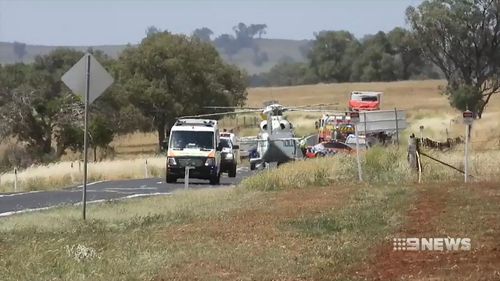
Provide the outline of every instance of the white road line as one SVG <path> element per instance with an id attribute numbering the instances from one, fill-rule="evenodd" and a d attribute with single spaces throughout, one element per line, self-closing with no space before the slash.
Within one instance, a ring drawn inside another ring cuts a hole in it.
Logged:
<path id="1" fill-rule="evenodd" d="M 99 181 L 88 183 L 87 182 L 87 186 L 91 186 L 96 184 L 106 182 L 105 180 L 101 180 L 103 181 Z M 82 185 L 77 186 L 78 188 L 82 188 L 83 187 L 83 183 Z"/>
<path id="2" fill-rule="evenodd" d="M 114 188 L 105 188 L 101 190 L 91 190 L 89 191 L 105 192 L 109 190 L 114 191 L 120 191 L 137 190 L 156 190 L 159 188 L 157 187 L 150 187 L 146 186 L 142 187 L 143 186 L 139 187 L 135 187 L 127 188 L 123 187 L 123 188 L 118 187 Z"/>
<path id="3" fill-rule="evenodd" d="M 0 195 L 0 198 L 5 197 L 9 197 L 21 195 L 30 194 L 41 192 L 43 191 L 31 191 L 29 192 L 22 192 L 10 194 Z"/>
<path id="4" fill-rule="evenodd" d="M 129 195 L 124 197 L 123 197 L 111 199 L 101 199 L 92 201 L 88 201 L 87 204 L 104 203 L 102 202 L 119 201 L 133 198 L 144 197 L 154 196 L 167 195 L 172 195 L 172 193 L 170 192 L 163 193 L 159 192 L 156 193 L 138 194 Z M 64 204 L 59 204 L 59 205 L 37 208 L 27 209 L 16 211 L 15 211 L 0 213 L 0 217 L 5 217 L 17 214 L 27 213 L 47 210 L 59 207 L 60 207 Z M 73 206 L 77 206 L 82 204 L 82 202 L 78 202 L 78 203 L 73 204 Z"/>
<path id="5" fill-rule="evenodd" d="M 49 191 L 67 191 L 69 190 L 62 189 L 60 190 L 41 190 L 37 191 L 23 192 L 8 194 L 3 194 L 5 195 L 0 194 L 0 198 L 5 197 L 19 196 L 20 195 L 30 194 L 42 192 Z M 100 183 L 104 182 L 106 181 L 95 181 L 97 182 L 88 183 L 87 186 L 89 186 Z M 84 185 L 79 185 L 78 188 L 82 188 L 83 186 Z"/>

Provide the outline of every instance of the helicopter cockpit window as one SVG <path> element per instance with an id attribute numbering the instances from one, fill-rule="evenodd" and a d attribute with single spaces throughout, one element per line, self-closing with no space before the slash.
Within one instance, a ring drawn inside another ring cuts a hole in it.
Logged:
<path id="1" fill-rule="evenodd" d="M 280 127 L 282 130 L 286 128 L 285 124 L 281 123 L 280 122 Z"/>

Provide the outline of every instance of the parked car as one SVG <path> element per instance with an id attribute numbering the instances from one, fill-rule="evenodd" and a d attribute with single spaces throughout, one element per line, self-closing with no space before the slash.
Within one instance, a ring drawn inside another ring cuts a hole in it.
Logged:
<path id="1" fill-rule="evenodd" d="M 222 147 L 221 154 L 221 173 L 228 173 L 228 177 L 236 177 L 237 165 L 238 160 L 237 157 L 237 152 L 240 148 L 238 146 L 233 144 L 230 138 L 220 137 L 220 146 Z"/>
<path id="2" fill-rule="evenodd" d="M 326 157 L 335 155 L 338 153 L 350 153 L 354 150 L 352 148 L 344 143 L 336 141 L 330 141 L 328 142 L 323 142 L 318 144 L 314 146 L 310 146 L 306 148 L 306 158 Z"/>

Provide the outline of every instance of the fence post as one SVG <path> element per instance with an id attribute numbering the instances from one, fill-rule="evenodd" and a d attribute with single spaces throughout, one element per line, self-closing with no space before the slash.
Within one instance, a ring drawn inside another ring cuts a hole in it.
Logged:
<path id="1" fill-rule="evenodd" d="M 148 178 L 148 162 L 146 158 L 145 163 L 145 178 Z"/>
<path id="2" fill-rule="evenodd" d="M 247 117 L 243 116 L 243 124 L 245 128 L 246 126 L 246 118 Z"/>
<path id="3" fill-rule="evenodd" d="M 366 112 L 363 113 L 364 117 L 364 128 L 365 142 L 366 142 L 367 129 L 367 125 Z"/>
<path id="4" fill-rule="evenodd" d="M 414 134 L 412 133 L 410 136 L 410 138 L 408 144 L 408 159 L 409 165 L 412 170 L 418 169 L 417 150 L 417 144 L 416 139 Z"/>
<path id="5" fill-rule="evenodd" d="M 187 166 L 185 168 L 185 173 L 184 188 L 187 189 L 188 189 L 189 185 L 189 170 L 194 168 L 195 167 Z"/>
<path id="6" fill-rule="evenodd" d="M 472 125 L 466 124 L 466 131 L 465 129 L 466 134 L 465 138 L 464 159 L 464 182 L 467 183 L 468 181 L 468 171 L 469 157 L 468 153 L 470 134 L 470 126 Z"/>
<path id="7" fill-rule="evenodd" d="M 420 154 L 420 145 L 418 141 L 416 143 L 416 156 L 418 172 L 418 183 L 420 184 L 422 181 L 422 166 Z"/>
<path id="8" fill-rule="evenodd" d="M 359 182 L 362 182 L 363 180 L 362 173 L 362 169 L 359 149 L 360 151 L 359 144 L 359 134 L 355 124 L 355 129 L 356 147 L 356 153 L 358 172 L 358 178 Z M 366 138 L 366 130 L 365 132 L 365 145 L 367 141 Z M 366 123 L 366 118 L 365 121 Z"/>
<path id="9" fill-rule="evenodd" d="M 17 176 L 18 172 L 17 167 L 15 167 L 14 170 L 15 177 L 14 178 L 14 191 L 17 192 L 17 188 L 18 174 Z"/>
<path id="10" fill-rule="evenodd" d="M 397 110 L 398 109 L 394 108 L 395 115 L 396 127 L 396 140 L 398 148 L 399 148 L 399 128 L 398 119 Z"/>

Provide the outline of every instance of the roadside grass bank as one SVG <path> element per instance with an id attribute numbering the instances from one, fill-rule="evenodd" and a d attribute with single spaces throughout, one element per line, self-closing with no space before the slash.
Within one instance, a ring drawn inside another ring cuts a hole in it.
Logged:
<path id="1" fill-rule="evenodd" d="M 278 170 L 260 173 L 259 176 L 249 178 L 243 181 L 243 186 L 251 189 L 266 190 L 273 190 L 287 187 L 323 186 L 336 183 L 346 183 L 357 182 L 357 165 L 355 156 L 337 155 L 335 157 L 302 161 L 283 165 Z M 362 165 L 364 181 L 371 184 L 409 184 L 417 182 L 417 173 L 408 168 L 406 148 L 402 145 L 399 149 L 395 146 L 386 148 L 376 147 L 362 154 Z M 42 166 L 34 166 L 18 172 L 18 177 L 17 191 L 26 191 L 60 189 L 68 186 L 82 184 L 83 168 L 79 162 L 59 162 Z M 163 177 L 166 157 L 150 157 L 131 160 L 112 160 L 93 163 L 89 163 L 89 181 L 136 179 L 148 177 Z M 498 179 L 500 174 L 500 166 L 496 164 L 500 156 L 500 150 L 472 151 L 469 170 L 476 180 L 487 180 Z M 462 180 L 463 175 L 430 159 L 423 157 L 423 182 L 456 181 Z M 426 151 L 426 153 L 463 170 L 463 151 L 459 149 L 445 152 L 433 151 Z M 14 192 L 14 171 L 0 175 L 0 192 Z"/>
<path id="2" fill-rule="evenodd" d="M 414 185 L 414 172 L 408 170 L 405 151 L 376 148 L 363 155 L 365 184 L 357 184 L 355 158 L 346 156 L 300 161 L 280 166 L 277 170 L 262 171 L 242 182 L 238 187 L 183 191 L 174 195 L 90 205 L 86 223 L 80 220 L 80 208 L 72 206 L 59 208 L 38 213 L 24 214 L 2 219 L 0 226 L 0 280 L 237 280 L 356 280 L 355 270 L 361 265 L 377 259 L 376 246 L 384 244 L 411 221 L 407 214 L 414 209 L 426 209 L 425 205 L 418 205 L 419 191 L 427 185 Z M 425 170 L 431 189 L 445 194 L 444 207 L 452 215 L 449 220 L 464 216 L 457 231 L 468 230 L 470 238 L 481 237 L 485 231 L 497 236 L 495 231 L 485 230 L 476 224 L 487 222 L 496 224 L 486 217 L 477 222 L 470 221 L 478 214 L 486 215 L 495 209 L 476 210 L 481 201 L 461 201 L 467 194 L 453 201 L 455 194 L 461 192 L 459 183 L 455 192 L 440 191 L 441 185 L 453 185 L 448 182 L 462 180 L 462 175 L 437 167 Z M 496 170 L 493 164 L 482 168 L 485 177 Z M 491 193 L 497 197 L 498 189 L 491 187 Z M 452 156 L 446 161 L 454 161 Z M 450 234 L 460 234 L 449 230 Z"/>
<path id="3" fill-rule="evenodd" d="M 47 165 L 33 166 L 17 172 L 17 191 L 25 191 L 44 190 L 59 189 L 73 185 L 77 185 L 82 183 L 83 175 L 83 163 L 76 161 L 68 161 L 66 162 L 59 162 Z M 148 158 L 140 158 L 132 160 L 113 160 L 88 163 L 88 182 L 106 180 L 138 179 L 146 177 L 146 166 L 147 168 L 147 177 L 159 177 L 163 175 L 165 165 L 166 157 L 152 157 Z M 15 172 L 11 172 L 0 175 L 0 192 L 14 192 Z"/>
<path id="4" fill-rule="evenodd" d="M 76 207 L 65 207 L 38 213 L 20 215 L 2 219 L 0 226 L 0 280 L 22 280 L 228 280 L 243 279 L 272 280 L 281 279 L 328 280 L 345 278 L 345 270 L 366 259 L 368 246 L 379 241 L 399 225 L 415 193 L 411 188 L 397 187 L 342 185 L 286 189 L 277 192 L 258 191 L 241 188 L 222 188 L 181 192 L 176 195 L 91 205 L 87 222 L 80 221 L 80 209 Z"/>
<path id="5" fill-rule="evenodd" d="M 354 280 L 477 280 L 500 280 L 500 244 L 497 239 L 500 234 L 500 182 L 481 182 L 472 184 L 432 184 L 418 187 L 416 198 L 410 210 L 405 216 L 405 224 L 381 244 L 372 247 L 369 251 L 376 253 L 376 257 L 359 266 L 356 270 Z M 403 238 L 407 237 L 428 238 L 470 238 L 471 244 L 471 251 L 393 251 L 392 238 Z"/>
<path id="6" fill-rule="evenodd" d="M 358 183 L 358 175 L 356 157 L 338 154 L 333 157 L 315 159 L 286 164 L 282 165 L 279 169 L 263 171 L 256 176 L 248 178 L 242 181 L 241 185 L 249 189 L 266 191 L 293 188 L 304 188 L 310 186 L 325 186 L 333 184 Z M 363 153 L 361 157 L 364 184 L 378 185 L 408 185 L 416 183 L 418 179 L 418 173 L 409 167 L 405 148 L 390 147 L 388 148 L 376 147 Z M 497 163 L 500 158 L 500 151 L 476 152 L 470 156 L 470 171 L 475 180 L 484 181 L 498 180 L 500 172 L 500 167 Z M 463 181 L 463 175 L 452 169 L 422 156 L 423 169 L 422 178 L 424 183 L 443 182 L 458 182 Z M 463 160 L 463 151 L 455 150 L 446 152 L 432 151 L 425 151 L 429 155 L 446 162 L 460 169 L 464 169 Z"/>

